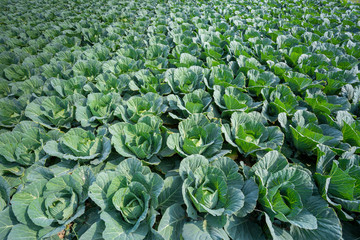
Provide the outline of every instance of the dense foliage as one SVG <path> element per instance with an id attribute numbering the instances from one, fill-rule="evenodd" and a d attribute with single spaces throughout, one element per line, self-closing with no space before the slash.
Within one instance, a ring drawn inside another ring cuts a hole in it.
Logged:
<path id="1" fill-rule="evenodd" d="M 215 240 L 272 239 L 279 240 L 360 239 L 360 6 L 333 0 L 207 0 L 189 1 L 138 0 L 132 1 L 96 0 L 48 0 L 2 0 L 0 22 L 0 239 L 9 240 L 27 239 L 134 240 Z"/>

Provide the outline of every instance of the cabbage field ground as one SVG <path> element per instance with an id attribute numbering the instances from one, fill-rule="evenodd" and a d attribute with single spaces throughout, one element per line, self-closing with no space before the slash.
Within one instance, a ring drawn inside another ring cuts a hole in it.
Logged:
<path id="1" fill-rule="evenodd" d="M 132 0 L 0 0 L 0 240 L 102 240 L 340 240 L 357 240 L 360 236 L 360 5 L 337 0 Z"/>

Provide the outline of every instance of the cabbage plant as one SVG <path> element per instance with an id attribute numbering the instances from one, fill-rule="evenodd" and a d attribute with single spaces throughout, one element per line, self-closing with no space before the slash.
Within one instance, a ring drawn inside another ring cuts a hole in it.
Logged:
<path id="1" fill-rule="evenodd" d="M 7 79 L 0 78 L 0 98 L 3 98 L 7 96 L 11 93 L 11 90 L 10 81 L 6 80 Z"/>
<path id="2" fill-rule="evenodd" d="M 24 230 L 27 238 L 34 239 L 44 239 L 55 235 L 67 227 L 66 226 L 85 213 L 85 202 L 88 198 L 88 190 L 91 183 L 95 180 L 92 172 L 89 167 L 80 167 L 69 174 L 61 175 L 61 176 L 38 179 L 25 186 L 22 191 L 14 194 L 11 200 L 12 210 L 16 218 L 19 223 L 13 226 L 9 234 L 8 239 L 18 239 L 24 236 Z"/>
<path id="3" fill-rule="evenodd" d="M 20 100 L 8 98 L 1 98 L 0 101 L 0 127 L 5 127 L 9 128 L 14 126 L 22 120 L 24 116 L 24 110 L 27 102 Z"/>
<path id="4" fill-rule="evenodd" d="M 54 77 L 65 79 L 69 79 L 72 73 L 71 66 L 71 64 L 67 62 L 61 61 L 53 61 L 48 64 L 42 65 L 40 69 L 41 73 L 41 75 L 47 79 Z M 54 53 L 58 51 L 58 49 L 53 49 Z"/>
<path id="5" fill-rule="evenodd" d="M 203 62 L 201 60 L 194 56 L 188 53 L 184 52 L 182 53 L 181 53 L 178 59 L 175 59 L 171 61 L 176 67 L 183 67 L 200 66 L 200 68 L 203 64 Z M 183 35 L 179 35 L 182 36 L 183 38 Z"/>
<path id="6" fill-rule="evenodd" d="M 174 133 L 170 134 L 167 140 L 167 145 L 170 149 L 174 150 L 182 156 L 188 156 L 192 154 L 200 154 L 204 156 L 209 158 L 214 157 L 217 155 L 224 155 L 228 151 L 221 151 L 223 140 L 221 133 L 221 129 L 219 125 L 215 123 L 210 121 L 207 117 L 202 114 L 194 114 L 179 123 L 179 133 Z"/>
<path id="7" fill-rule="evenodd" d="M 219 65 L 211 68 L 211 72 L 207 78 L 205 78 L 205 82 L 208 88 L 212 89 L 217 85 L 225 87 L 236 87 L 241 88 L 245 87 L 245 75 L 241 72 L 237 75 L 235 75 L 233 70 L 227 65 Z"/>
<path id="8" fill-rule="evenodd" d="M 162 146 L 163 138 L 161 130 L 162 126 L 162 121 L 159 117 L 150 115 L 141 117 L 136 124 L 126 123 L 123 122 L 117 123 L 109 127 L 109 130 L 112 135 L 111 142 L 114 146 L 116 151 L 121 155 L 125 157 L 135 157 L 150 163 L 154 164 L 158 164 L 159 159 L 155 156 L 160 152 Z"/>
<path id="9" fill-rule="evenodd" d="M 351 213 L 360 213 L 360 185 L 359 187 L 360 178 L 359 174 L 360 168 L 360 160 L 359 155 L 355 154 L 356 148 L 353 148 L 343 154 L 336 159 L 337 154 L 328 147 L 324 145 L 317 145 L 318 155 L 316 168 L 315 179 L 318 184 L 321 195 L 338 213 L 341 218 L 345 220 L 353 220 Z"/>
<path id="10" fill-rule="evenodd" d="M 26 166 L 30 166 L 36 163 L 43 164 L 48 157 L 48 155 L 44 152 L 43 147 L 46 143 L 51 140 L 55 140 L 61 134 L 57 131 L 50 131 L 49 133 L 39 124 L 35 123 L 31 121 L 22 121 L 10 132 L 0 134 L 0 162 L 3 168 L 9 168 L 14 165 Z"/>
<path id="11" fill-rule="evenodd" d="M 85 130 L 81 128 L 72 128 L 62 136 L 56 141 L 48 141 L 44 147 L 44 150 L 48 155 L 60 158 L 66 160 L 72 160 L 82 162 L 89 162 L 92 164 L 98 164 L 105 160 L 109 155 L 111 151 L 111 143 L 109 139 L 101 134 L 100 133 L 96 134 L 89 130 Z"/>
<path id="12" fill-rule="evenodd" d="M 325 69 L 326 71 L 330 65 L 330 59 L 323 54 L 310 53 L 308 54 L 302 54 L 298 59 L 298 65 L 301 73 L 307 74 L 307 75 L 311 76 L 311 77 L 315 75 L 315 72 L 321 69 Z"/>
<path id="13" fill-rule="evenodd" d="M 248 89 L 250 93 L 254 95 L 259 96 L 261 92 L 261 90 L 265 88 L 276 87 L 276 85 L 280 83 L 280 81 L 279 77 L 272 73 L 273 72 L 265 71 L 261 72 L 261 71 L 254 69 L 252 69 L 247 72 L 248 82 Z"/>
<path id="14" fill-rule="evenodd" d="M 116 108 L 120 102 L 120 95 L 113 93 L 106 94 L 100 93 L 91 93 L 87 96 L 87 100 L 81 106 L 80 104 L 76 106 L 76 110 L 75 115 L 77 121 L 80 122 L 82 127 L 89 127 L 87 126 L 95 127 L 100 124 L 107 124 L 113 120 L 114 112 Z"/>
<path id="15" fill-rule="evenodd" d="M 143 68 L 143 63 L 141 60 L 137 60 L 137 61 L 131 58 L 123 56 L 119 56 L 115 58 L 107 61 L 103 63 L 102 67 L 102 71 L 105 72 L 109 72 L 115 75 L 115 76 L 119 76 L 122 74 L 128 73 L 135 72 Z M 97 73 L 100 74 L 101 72 L 101 68 Z"/>
<path id="16" fill-rule="evenodd" d="M 281 231 L 270 233 L 274 238 L 278 233 L 289 239 L 301 239 L 305 238 L 314 239 L 327 239 L 325 238 L 336 239 L 339 235 L 339 229 L 338 225 L 339 221 L 334 211 L 328 207 L 327 203 L 314 193 L 316 188 L 312 180 L 311 172 L 301 166 L 293 164 L 289 164 L 285 156 L 277 151 L 271 151 L 264 155 L 250 170 L 249 175 L 254 176 L 259 186 L 259 202 L 266 213 L 266 223 L 271 231 Z M 277 219 L 284 223 L 290 224 L 290 233 L 285 230 L 281 230 L 274 224 L 274 219 Z M 322 221 L 324 217 L 328 219 L 332 219 L 332 221 Z"/>
<path id="17" fill-rule="evenodd" d="M 210 94 L 202 89 L 199 89 L 187 94 L 186 94 L 181 98 L 177 95 L 172 94 L 167 96 L 167 100 L 169 104 L 169 114 L 172 118 L 182 120 L 188 117 L 193 114 L 197 113 L 201 113 L 210 112 L 214 110 L 211 106 L 212 98 Z"/>
<path id="18" fill-rule="evenodd" d="M 262 113 L 266 118 L 272 122 L 276 121 L 279 113 L 284 112 L 288 116 L 292 116 L 300 107 L 298 101 L 298 99 L 291 90 L 290 88 L 284 85 L 277 85 L 276 88 L 264 89 L 262 90 L 262 94 L 265 100 L 263 103 Z"/>
<path id="19" fill-rule="evenodd" d="M 257 112 L 252 112 L 248 113 L 242 112 L 236 112 L 231 115 L 231 127 L 227 124 L 223 124 L 222 129 L 225 136 L 225 140 L 230 144 L 238 149 L 240 153 L 247 155 L 252 154 L 259 151 L 261 152 L 265 152 L 273 150 L 279 150 L 282 145 L 284 141 L 284 135 L 281 131 L 279 127 L 275 126 L 267 126 L 267 120 Z"/>
<path id="20" fill-rule="evenodd" d="M 122 1 L 83 1 L 1 0 L 0 26 L 0 240 L 105 240 L 266 240 L 339 240 L 360 239 L 359 184 L 360 127 L 360 6 L 345 0 L 264 0 L 162 1 L 144 0 Z M 89 168 L 97 178 L 89 195 L 87 179 L 92 179 Z M 84 187 L 83 196 L 79 198 L 79 189 Z"/>
<path id="21" fill-rule="evenodd" d="M 246 75 L 250 70 L 254 70 L 252 72 L 257 74 L 264 70 L 265 68 L 265 66 L 261 65 L 261 63 L 253 57 L 248 57 L 243 55 L 239 55 L 241 56 L 237 57 L 236 61 L 239 67 L 239 70 Z M 271 81 L 267 82 L 270 83 L 271 83 Z"/>
<path id="22" fill-rule="evenodd" d="M 151 172 L 150 168 L 142 165 L 141 161 L 134 158 L 130 158 L 123 161 L 117 166 L 115 170 L 111 170 L 103 171 L 97 175 L 95 182 L 90 187 L 89 197 L 101 208 L 101 219 L 105 222 L 105 227 L 101 235 L 105 240 L 116 239 L 129 239 L 142 240 L 156 231 L 151 228 L 155 222 L 158 197 L 163 187 L 163 179 L 157 174 Z"/>
<path id="23" fill-rule="evenodd" d="M 204 69 L 198 66 L 192 66 L 188 68 L 182 67 L 174 69 L 168 69 L 165 74 L 165 80 L 170 86 L 173 93 L 178 94 L 184 94 L 189 93 L 197 89 L 205 89 L 204 80 Z"/>
<path id="24" fill-rule="evenodd" d="M 23 98 L 27 95 L 29 99 L 32 96 L 41 96 L 43 93 L 43 89 L 44 81 L 42 77 L 38 76 L 32 76 L 31 78 L 21 82 L 15 82 L 11 84 L 11 91 L 14 95 L 18 97 Z"/>
<path id="25" fill-rule="evenodd" d="M 88 81 L 93 81 L 98 75 L 102 73 L 102 63 L 96 60 L 80 60 L 76 62 L 72 68 L 73 71 L 75 76 L 84 76 L 86 77 Z"/>
<path id="26" fill-rule="evenodd" d="M 157 93 L 161 95 L 169 94 L 171 91 L 171 89 L 167 82 L 165 82 L 164 74 L 158 74 L 154 73 L 148 69 L 139 69 L 141 70 L 135 72 L 131 75 L 134 77 L 130 80 L 129 87 L 132 91 L 139 92 L 144 94 L 150 92 Z"/>
<path id="27" fill-rule="evenodd" d="M 262 158 L 249 170 L 258 178 L 260 190 L 259 202 L 261 203 L 270 217 L 274 217 L 282 221 L 287 222 L 302 228 L 312 229 L 316 227 L 316 218 L 305 209 L 304 208 L 304 204 L 313 193 L 314 185 L 311 179 L 311 174 L 303 168 L 289 165 L 286 158 L 283 155 L 276 151 L 271 151 Z"/>
<path id="28" fill-rule="evenodd" d="M 222 110 L 222 116 L 228 116 L 235 112 L 249 112 L 255 110 L 261 106 L 261 102 L 255 102 L 251 96 L 239 88 L 233 87 L 226 87 L 215 85 L 214 90 L 213 97 L 214 95 L 214 101 L 218 107 Z"/>
<path id="29" fill-rule="evenodd" d="M 84 85 L 83 89 L 90 92 L 100 92 L 104 94 L 113 93 L 117 93 L 121 94 L 128 91 L 127 90 L 130 81 L 130 77 L 126 74 L 123 74 L 117 77 L 114 74 L 107 72 L 101 74 L 96 77 L 94 83 L 90 82 L 88 82 Z"/>
<path id="30" fill-rule="evenodd" d="M 182 193 L 186 208 L 187 215 L 191 220 L 183 225 L 182 236 L 187 239 L 198 234 L 202 236 L 211 236 L 214 232 L 223 239 L 228 239 L 228 234 L 233 237 L 233 233 L 229 232 L 227 226 L 234 224 L 242 224 L 234 219 L 244 217 L 254 210 L 258 195 L 258 188 L 252 179 L 244 182 L 243 176 L 238 172 L 239 168 L 237 164 L 231 159 L 227 157 L 221 157 L 211 162 L 203 156 L 195 154 L 187 157 L 180 162 L 179 173 L 183 180 L 182 189 Z M 225 225 L 226 231 L 223 229 Z"/>
<path id="31" fill-rule="evenodd" d="M 44 126 L 51 129 L 64 128 L 70 128 L 74 118 L 74 114 L 75 108 L 72 101 L 68 98 L 63 99 L 59 97 L 55 96 L 51 96 L 49 97 L 39 97 L 35 99 L 35 100 L 28 104 L 25 110 L 25 115 L 32 120 L 39 123 Z"/>
<path id="32" fill-rule="evenodd" d="M 155 93 L 149 92 L 142 96 L 138 95 L 130 97 L 129 99 L 125 100 L 124 99 L 118 104 L 114 113 L 117 117 L 121 118 L 124 122 L 135 123 L 143 116 L 147 115 L 160 116 L 167 111 L 168 106 L 165 102 L 163 97 Z"/>
<path id="33" fill-rule="evenodd" d="M 77 76 L 66 80 L 58 78 L 49 78 L 44 84 L 43 89 L 44 93 L 48 96 L 57 96 L 63 98 L 65 98 L 71 95 L 76 93 L 81 94 L 85 94 L 85 90 L 83 89 L 87 81 L 86 77 L 81 76 Z"/>
<path id="34" fill-rule="evenodd" d="M 32 64 L 11 64 L 11 65 L 7 67 L 3 70 L 4 72 L 5 77 L 9 80 L 14 81 L 23 81 L 31 77 L 33 73 L 32 66 Z"/>
<path id="35" fill-rule="evenodd" d="M 360 128 L 360 122 L 359 120 L 355 120 L 352 118 L 346 118 L 348 119 L 344 119 L 343 122 L 341 130 L 343 134 L 343 141 L 353 146 L 360 147 L 360 138 L 359 134 Z"/>
<path id="36" fill-rule="evenodd" d="M 339 111 L 349 110 L 350 108 L 350 104 L 347 98 L 334 95 L 327 95 L 325 94 L 321 91 L 317 89 L 314 90 L 307 90 L 306 93 L 305 100 L 307 104 L 311 107 L 312 112 L 316 114 L 319 118 L 321 115 L 328 114 L 333 114 Z"/>
<path id="37" fill-rule="evenodd" d="M 241 190 L 244 183 L 244 179 L 238 172 L 238 168 L 235 162 L 229 158 L 225 157 L 216 160 L 210 163 L 208 159 L 201 155 L 191 155 L 181 161 L 179 169 L 179 173 L 184 182 L 182 188 L 183 197 L 187 208 L 187 213 L 189 217 L 195 220 L 198 218 L 198 214 L 209 214 L 213 216 L 231 215 L 240 210 L 244 204 L 244 195 Z"/>
<path id="38" fill-rule="evenodd" d="M 307 89 L 314 88 L 318 88 L 322 89 L 324 87 L 318 82 L 320 81 L 314 81 L 308 76 L 304 74 L 298 72 L 288 71 L 283 76 L 285 81 L 293 92 L 296 94 L 304 94 Z"/>
<path id="39" fill-rule="evenodd" d="M 336 148 L 341 148 L 340 142 L 343 137 L 341 131 L 327 124 L 320 124 L 315 114 L 311 112 L 304 110 L 297 110 L 289 122 L 287 118 L 284 113 L 280 113 L 278 117 L 280 124 L 287 134 L 287 137 L 292 144 L 298 151 L 311 155 L 315 149 L 318 144 L 324 144 Z"/>
<path id="40" fill-rule="evenodd" d="M 340 143 L 338 147 L 340 147 L 344 150 L 349 150 L 350 146 L 356 147 L 360 147 L 360 137 L 358 133 L 360 129 L 360 121 L 356 119 L 354 119 L 354 115 L 347 111 L 337 111 L 335 118 L 331 115 L 325 115 L 327 124 L 333 128 L 337 131 L 341 130 L 342 136 L 342 142 L 344 143 Z"/>

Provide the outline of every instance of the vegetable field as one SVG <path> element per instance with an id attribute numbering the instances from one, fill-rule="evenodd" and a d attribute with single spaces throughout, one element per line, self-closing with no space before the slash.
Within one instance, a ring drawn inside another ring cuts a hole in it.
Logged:
<path id="1" fill-rule="evenodd" d="M 0 0 L 0 239 L 9 240 L 65 239 L 70 240 L 256 240 L 349 240 L 360 239 L 360 5 L 332 0 L 193 0 L 187 1 L 125 0 Z"/>

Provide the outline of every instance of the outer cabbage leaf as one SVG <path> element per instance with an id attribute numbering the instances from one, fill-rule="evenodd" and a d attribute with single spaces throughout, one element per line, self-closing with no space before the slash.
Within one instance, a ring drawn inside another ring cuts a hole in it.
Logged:
<path id="1" fill-rule="evenodd" d="M 182 237 L 184 240 L 188 240 L 192 239 L 197 240 L 228 240 L 230 239 L 224 229 L 211 226 L 206 220 L 200 220 L 198 221 L 193 221 L 185 223 L 183 229 L 182 233 Z"/>
<path id="2" fill-rule="evenodd" d="M 310 197 L 304 207 L 312 214 L 316 217 L 318 228 L 313 230 L 306 229 L 302 229 L 293 225 L 290 229 L 290 232 L 294 239 L 294 240 L 299 239 L 308 239 L 312 240 L 321 239 L 326 239 L 333 240 L 342 238 L 342 227 L 340 222 L 335 213 L 332 209 L 328 207 L 325 201 L 318 196 Z"/>
<path id="3" fill-rule="evenodd" d="M 7 207 L 9 206 L 10 200 L 10 192 L 11 188 L 7 181 L 1 176 L 0 177 L 0 211 L 2 211 Z"/>
<path id="4" fill-rule="evenodd" d="M 0 238 L 3 239 L 9 239 L 9 234 L 12 229 L 19 223 L 14 215 L 12 211 L 12 207 L 10 206 L 0 212 L 1 221 L 0 222 Z"/>
<path id="5" fill-rule="evenodd" d="M 225 228 L 226 231 L 231 238 L 232 239 L 239 239 L 258 240 L 266 240 L 265 235 L 263 231 L 259 225 L 249 218 L 242 218 L 234 216 L 230 216 L 226 225 Z"/>
<path id="6" fill-rule="evenodd" d="M 182 230 L 185 223 L 186 218 L 184 209 L 178 204 L 174 204 L 167 208 L 162 217 L 159 224 L 158 230 L 161 235 L 165 240 L 178 239 L 179 239 L 182 233 Z"/>

